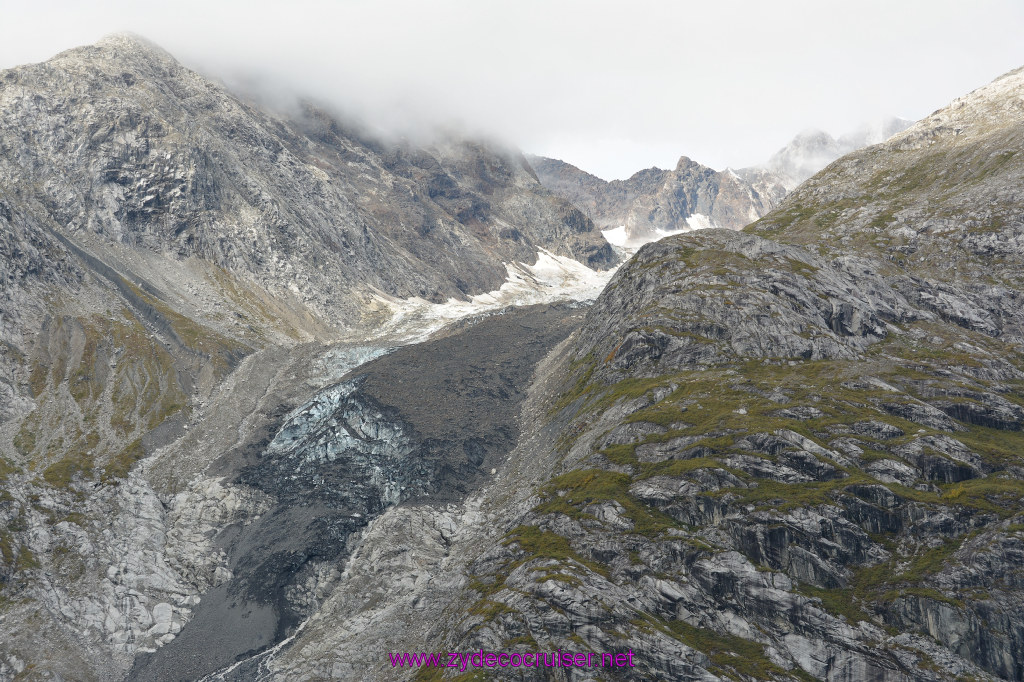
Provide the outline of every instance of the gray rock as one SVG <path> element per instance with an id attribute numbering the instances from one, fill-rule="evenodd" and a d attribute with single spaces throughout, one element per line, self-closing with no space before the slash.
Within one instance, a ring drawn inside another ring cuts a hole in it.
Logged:
<path id="1" fill-rule="evenodd" d="M 787 191 L 779 177 L 764 169 L 727 170 L 719 172 L 695 162 L 685 156 L 680 158 L 674 170 L 645 169 L 624 180 L 604 181 L 562 161 L 532 156 L 528 159 L 544 186 L 578 206 L 602 229 L 625 227 L 628 238 L 635 243 L 642 243 L 674 231 L 716 227 L 737 230 L 764 215 L 778 204 Z"/>

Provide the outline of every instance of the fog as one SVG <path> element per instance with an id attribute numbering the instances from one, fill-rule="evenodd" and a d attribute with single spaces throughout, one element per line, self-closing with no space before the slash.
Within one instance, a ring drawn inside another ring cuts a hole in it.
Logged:
<path id="1" fill-rule="evenodd" d="M 174 3 L 40 1 L 0 7 L 0 69 L 35 61 L 114 32 L 131 31 L 155 41 L 189 66 L 235 87 L 255 88 L 271 98 L 306 93 L 392 133 L 421 133 L 440 125 L 473 134 L 495 136 L 526 151 L 564 159 L 606 179 L 621 178 L 648 166 L 673 167 L 680 154 L 718 168 L 759 164 L 801 130 L 814 126 L 838 135 L 888 115 L 917 119 L 1024 62 L 1024 4 L 1017 0 L 949 1 L 720 0 L 716 2 L 528 0 L 385 0 L 295 1 L 286 3 L 180 0 Z"/>

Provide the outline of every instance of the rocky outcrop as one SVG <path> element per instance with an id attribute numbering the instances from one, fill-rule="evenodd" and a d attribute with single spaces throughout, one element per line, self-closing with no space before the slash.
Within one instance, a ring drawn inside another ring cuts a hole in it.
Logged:
<path id="1" fill-rule="evenodd" d="M 691 230 L 706 227 L 718 227 L 737 230 L 770 211 L 781 199 L 786 191 L 765 174 L 750 173 L 750 181 L 730 169 L 718 172 L 682 156 L 674 170 L 665 174 L 664 180 L 653 194 L 639 196 L 629 209 L 624 223 L 627 233 L 634 238 L 687 229 Z"/>

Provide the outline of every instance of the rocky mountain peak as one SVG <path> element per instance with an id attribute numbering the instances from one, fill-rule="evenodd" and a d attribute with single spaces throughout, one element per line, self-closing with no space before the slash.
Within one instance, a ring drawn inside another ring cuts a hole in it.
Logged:
<path id="1" fill-rule="evenodd" d="M 701 165 L 684 155 L 678 159 L 675 169 L 675 173 L 684 172 L 691 168 L 700 166 Z"/>
<path id="2" fill-rule="evenodd" d="M 603 230 L 623 228 L 622 241 L 629 249 L 672 233 L 714 227 L 740 230 L 778 205 L 786 193 L 842 155 L 870 144 L 878 143 L 910 125 L 910 120 L 888 118 L 865 126 L 838 139 L 819 129 L 807 129 L 796 136 L 787 146 L 775 153 L 765 165 L 719 172 L 682 155 L 672 171 L 653 168 L 640 171 L 624 181 L 606 182 L 562 161 L 530 157 L 539 179 L 547 187 L 584 209 Z"/>
<path id="3" fill-rule="evenodd" d="M 730 170 L 719 172 L 682 155 L 673 170 L 651 168 L 639 171 L 626 180 L 604 181 L 561 161 L 536 157 L 529 158 L 540 180 L 546 187 L 578 205 L 604 230 L 623 228 L 625 243 L 630 249 L 670 233 L 715 226 L 738 229 L 761 216 L 784 195 L 786 189 L 766 172 L 736 173 Z"/>
<path id="4" fill-rule="evenodd" d="M 105 36 L 92 45 L 76 48 L 83 51 L 97 51 L 107 55 L 112 59 L 123 59 L 133 61 L 141 59 L 177 63 L 177 61 L 171 54 L 155 43 L 140 35 L 129 32 L 117 32 Z"/>
<path id="5" fill-rule="evenodd" d="M 106 36 L 93 44 L 70 49 L 60 53 L 44 63 L 59 68 L 63 73 L 86 77 L 106 77 L 111 85 L 120 85 L 121 80 L 126 88 L 137 83 L 154 85 L 173 74 L 186 70 L 172 55 L 156 44 L 141 36 L 130 33 L 114 33 Z M 17 76 L 14 69 L 11 76 Z"/>
<path id="6" fill-rule="evenodd" d="M 828 146 L 836 143 L 835 137 L 822 130 L 814 128 L 807 128 L 796 135 L 791 142 L 795 147 L 811 148 Z"/>
<path id="7" fill-rule="evenodd" d="M 879 143 L 911 125 L 911 121 L 894 117 L 890 117 L 863 126 L 851 133 L 843 135 L 837 139 L 828 133 L 819 129 L 811 128 L 803 131 L 784 147 L 771 156 L 764 167 L 779 175 L 787 186 L 791 190 L 838 158 L 863 147 Z"/>

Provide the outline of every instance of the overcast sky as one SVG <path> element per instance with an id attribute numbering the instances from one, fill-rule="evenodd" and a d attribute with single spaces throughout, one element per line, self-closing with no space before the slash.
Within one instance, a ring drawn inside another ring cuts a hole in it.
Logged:
<path id="1" fill-rule="evenodd" d="M 685 1 L 521 0 L 293 0 L 289 2 L 178 0 L 171 2 L 0 0 L 0 68 L 37 61 L 119 30 L 135 32 L 155 41 L 188 65 L 231 82 L 247 81 L 315 95 L 387 129 L 419 129 L 440 123 L 501 137 L 529 152 L 562 158 L 607 179 L 622 178 L 648 166 L 672 167 L 681 154 L 719 169 L 759 163 L 803 129 L 816 126 L 837 135 L 889 114 L 916 119 L 1009 70 L 1024 65 L 1024 2 L 1020 0 L 719 0 Z"/>

